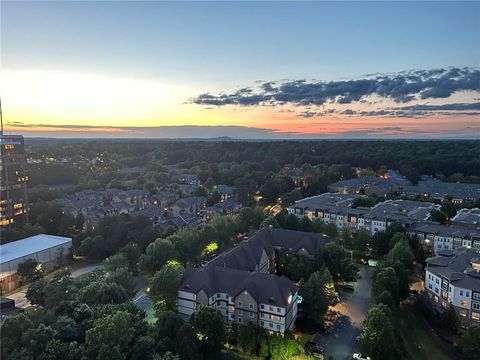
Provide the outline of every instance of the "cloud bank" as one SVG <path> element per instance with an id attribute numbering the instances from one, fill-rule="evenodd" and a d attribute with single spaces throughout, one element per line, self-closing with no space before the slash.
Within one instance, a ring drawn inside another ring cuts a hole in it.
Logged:
<path id="1" fill-rule="evenodd" d="M 373 97 L 382 100 L 390 100 L 398 104 L 433 99 L 443 99 L 461 91 L 480 92 L 480 69 L 454 67 L 443 69 L 405 71 L 393 74 L 374 74 L 368 75 L 361 79 L 334 81 L 307 80 L 263 81 L 252 87 L 245 87 L 231 93 L 212 94 L 207 92 L 190 99 L 191 103 L 213 107 L 232 105 L 247 107 L 256 106 L 288 105 L 299 106 L 321 106 L 329 104 L 339 105 L 370 102 Z M 385 116 L 421 116 L 434 111 L 444 111 L 446 115 L 459 111 L 480 110 L 479 104 L 462 103 L 458 104 L 434 105 L 417 105 L 386 109 L 376 113 L 360 112 L 346 109 L 344 115 Z M 309 117 L 327 115 L 326 111 L 333 113 L 338 112 L 333 108 L 320 112 L 304 111 L 301 116 Z M 472 115 L 467 111 L 465 115 Z"/>

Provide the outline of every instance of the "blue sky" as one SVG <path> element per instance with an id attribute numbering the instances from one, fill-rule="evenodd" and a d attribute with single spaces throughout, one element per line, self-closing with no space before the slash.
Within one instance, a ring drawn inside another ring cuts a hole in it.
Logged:
<path id="1" fill-rule="evenodd" d="M 178 106 L 192 97 L 205 92 L 220 93 L 254 85 L 256 81 L 280 81 L 284 79 L 317 79 L 326 81 L 356 79 L 372 73 L 397 73 L 404 70 L 421 70 L 454 67 L 478 68 L 480 60 L 480 3 L 473 2 L 204 2 L 1 2 L 1 59 L 3 68 L 14 73 L 50 71 L 132 79 L 186 87 L 175 102 Z M 185 105 L 185 117 L 176 110 L 168 113 L 170 117 L 176 117 L 181 125 L 206 125 L 206 119 L 197 124 L 192 105 Z M 149 118 L 142 125 L 163 125 Z M 24 121 L 26 116 L 15 110 L 15 118 Z M 228 116 L 211 113 L 211 117 L 218 119 Z M 245 120 L 246 127 L 251 125 L 251 118 Z M 108 117 L 112 125 L 116 114 Z M 63 119 L 83 123 L 81 119 Z M 184 123 L 187 117 L 192 119 L 190 124 Z M 159 112 L 158 119 L 168 116 Z M 243 125 L 241 121 L 227 125 Z M 208 115 L 202 114 L 197 117 L 204 119 Z M 176 125 L 172 119 L 167 125 Z"/>

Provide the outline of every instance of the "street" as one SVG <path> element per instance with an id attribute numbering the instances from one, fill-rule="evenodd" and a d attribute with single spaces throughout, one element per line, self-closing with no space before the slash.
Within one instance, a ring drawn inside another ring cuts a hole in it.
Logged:
<path id="1" fill-rule="evenodd" d="M 368 310 L 373 302 L 371 295 L 372 279 L 373 269 L 364 265 L 360 265 L 360 277 L 354 285 L 354 292 L 340 290 L 341 302 L 334 307 L 330 308 L 326 318 L 334 324 L 332 333 L 327 335 L 319 332 L 315 334 L 313 340 L 324 347 L 326 356 L 331 356 L 336 360 L 351 359 L 353 353 L 358 352 L 358 346 L 356 342 L 356 337 L 360 335 L 362 323 Z"/>

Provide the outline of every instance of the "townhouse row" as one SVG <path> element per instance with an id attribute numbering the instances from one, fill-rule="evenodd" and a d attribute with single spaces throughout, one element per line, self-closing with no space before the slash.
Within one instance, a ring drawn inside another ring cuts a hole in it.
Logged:
<path id="1" fill-rule="evenodd" d="M 361 206 L 353 207 L 355 199 L 362 196 L 358 195 L 335 193 L 325 193 L 325 194 L 303 199 L 298 201 L 292 206 L 288 208 L 288 212 L 294 214 L 299 217 L 305 216 L 311 219 L 317 218 L 328 224 L 333 223 L 340 229 L 348 228 L 353 229 L 363 229 L 368 231 L 373 235 L 379 231 L 384 231 L 391 224 L 398 221 L 407 229 L 411 228 L 414 224 L 428 219 L 431 210 L 441 207 L 433 203 L 408 200 L 387 200 L 370 208 Z"/>

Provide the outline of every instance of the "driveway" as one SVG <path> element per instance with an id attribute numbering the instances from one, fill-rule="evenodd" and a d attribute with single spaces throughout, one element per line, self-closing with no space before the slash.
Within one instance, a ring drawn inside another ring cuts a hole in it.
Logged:
<path id="1" fill-rule="evenodd" d="M 354 291 L 352 292 L 341 290 L 340 296 L 341 302 L 334 307 L 331 307 L 326 317 L 327 321 L 333 324 L 333 330 L 331 334 L 316 333 L 313 340 L 325 347 L 327 356 L 331 356 L 336 360 L 351 359 L 353 353 L 358 352 L 358 346 L 356 342 L 356 337 L 360 335 L 362 323 L 368 310 L 373 303 L 371 293 L 373 269 L 364 265 L 360 265 L 360 273 L 361 278 L 354 284 Z"/>
<path id="2" fill-rule="evenodd" d="M 21 289 L 13 293 L 6 295 L 6 297 L 15 300 L 15 306 L 24 309 L 31 305 L 26 296 L 27 291 L 29 286 L 28 285 L 21 288 Z M 102 267 L 102 264 L 91 264 L 83 266 L 76 269 L 71 272 L 71 277 L 76 278 L 94 271 Z"/>

